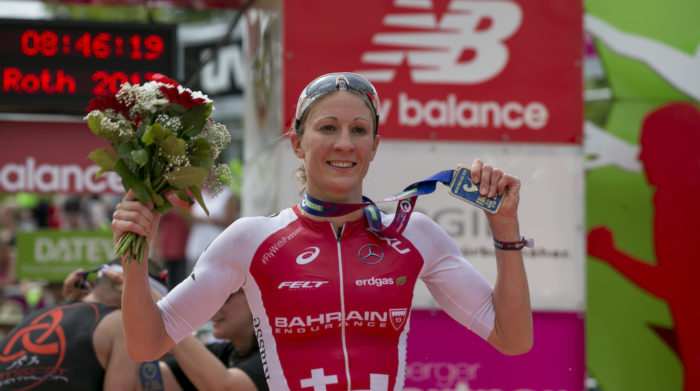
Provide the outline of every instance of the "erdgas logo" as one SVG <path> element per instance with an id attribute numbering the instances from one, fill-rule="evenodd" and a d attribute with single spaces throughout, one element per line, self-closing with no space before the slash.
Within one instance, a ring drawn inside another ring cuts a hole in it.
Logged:
<path id="1" fill-rule="evenodd" d="M 372 39 L 372 44 L 385 48 L 392 47 L 397 49 L 367 51 L 363 53 L 361 61 L 374 67 L 356 71 L 373 81 L 380 82 L 390 82 L 394 80 L 398 67 L 405 63 L 410 67 L 411 78 L 414 83 L 479 84 L 494 78 L 505 68 L 509 58 L 509 51 L 504 42 L 518 30 L 522 21 L 522 11 L 518 4 L 506 1 L 486 1 L 452 0 L 443 14 L 438 16 L 431 8 L 423 12 L 415 12 L 414 2 L 395 0 L 393 4 L 397 7 L 406 7 L 406 13 L 395 13 L 386 15 L 383 21 L 385 29 L 393 32 L 377 32 Z M 426 0 L 424 3 L 428 6 L 432 3 Z"/>
<path id="2" fill-rule="evenodd" d="M 307 247 L 305 252 L 301 253 L 296 259 L 296 263 L 300 265 L 304 265 L 309 263 L 313 261 L 319 255 L 320 251 L 321 250 L 317 247 Z"/>
<path id="3" fill-rule="evenodd" d="M 371 277 L 368 279 L 359 279 L 354 282 L 358 286 L 374 286 L 379 287 L 387 285 L 394 285 L 394 279 L 389 277 L 390 278 L 381 278 Z"/>

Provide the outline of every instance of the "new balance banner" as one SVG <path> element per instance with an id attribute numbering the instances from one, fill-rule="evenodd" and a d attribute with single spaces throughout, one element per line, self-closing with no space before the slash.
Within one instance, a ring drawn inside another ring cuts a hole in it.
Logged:
<path id="1" fill-rule="evenodd" d="M 285 125 L 291 124 L 299 93 L 306 84 L 320 74 L 339 71 L 357 72 L 369 78 L 378 89 L 380 100 L 380 133 L 384 138 L 465 140 L 553 143 L 580 143 L 582 132 L 582 5 L 580 1 L 540 0 L 482 1 L 460 0 L 348 0 L 340 1 L 312 0 L 287 0 L 284 9 L 285 24 L 284 103 Z"/>
<path id="2" fill-rule="evenodd" d="M 0 121 L 0 136 L 6 141 L 0 144 L 0 193 L 13 193 L 22 192 L 55 194 L 56 193 L 75 193 L 92 194 L 113 193 L 120 194 L 124 192 L 120 177 L 111 171 L 95 179 L 99 167 L 86 157 L 94 149 L 107 146 L 106 142 L 91 133 L 84 122 L 40 122 Z"/>

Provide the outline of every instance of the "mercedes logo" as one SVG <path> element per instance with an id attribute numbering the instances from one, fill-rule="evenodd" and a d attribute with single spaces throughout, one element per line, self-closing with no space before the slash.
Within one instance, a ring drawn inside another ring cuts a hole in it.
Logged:
<path id="1" fill-rule="evenodd" d="M 384 256 L 382 248 L 380 246 L 373 244 L 367 244 L 362 246 L 358 252 L 358 258 L 363 262 L 367 264 L 372 265 L 376 264 L 382 261 Z"/>

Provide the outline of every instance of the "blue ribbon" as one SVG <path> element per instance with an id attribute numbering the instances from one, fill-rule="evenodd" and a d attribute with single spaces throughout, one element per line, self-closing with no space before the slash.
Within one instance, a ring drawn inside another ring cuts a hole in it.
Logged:
<path id="1" fill-rule="evenodd" d="M 335 203 L 319 200 L 305 193 L 300 206 L 303 211 L 314 216 L 327 217 L 335 217 L 345 215 L 359 209 L 363 209 L 370 229 L 385 237 L 394 237 L 401 233 L 405 228 L 414 207 L 417 197 L 421 195 L 429 194 L 435 191 L 438 182 L 448 185 L 451 183 L 455 170 L 443 170 L 424 180 L 409 185 L 401 192 L 389 197 L 384 198 L 380 203 L 398 201 L 397 207 L 394 219 L 388 227 L 383 226 L 379 209 L 373 201 L 367 197 L 363 196 L 362 203 Z"/>

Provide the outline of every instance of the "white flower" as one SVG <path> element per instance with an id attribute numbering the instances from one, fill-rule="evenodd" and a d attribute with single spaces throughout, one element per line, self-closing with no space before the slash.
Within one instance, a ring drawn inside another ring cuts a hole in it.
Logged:
<path id="1" fill-rule="evenodd" d="M 206 122 L 206 123 L 202 131 L 198 137 L 203 138 L 212 145 L 212 155 L 215 159 L 231 141 L 231 136 L 227 129 L 223 124 L 210 120 Z"/>
<path id="2" fill-rule="evenodd" d="M 229 166 L 222 164 L 217 164 L 210 172 L 208 176 L 202 184 L 203 187 L 207 189 L 210 194 L 215 197 L 223 191 L 224 187 L 231 184 L 232 180 L 232 174 Z"/>

